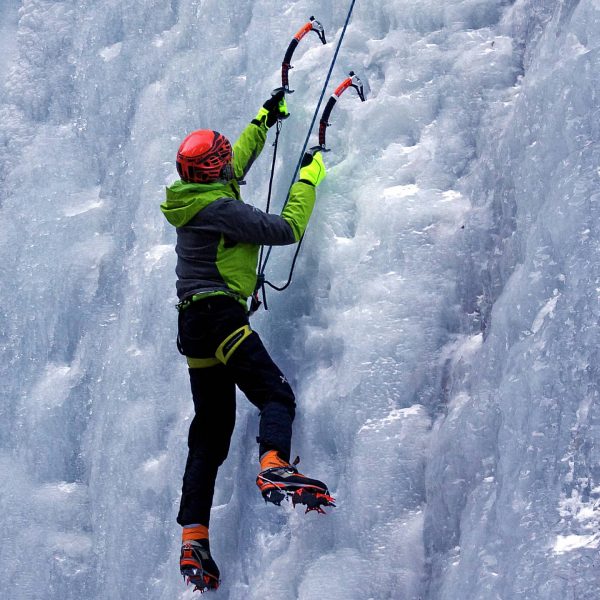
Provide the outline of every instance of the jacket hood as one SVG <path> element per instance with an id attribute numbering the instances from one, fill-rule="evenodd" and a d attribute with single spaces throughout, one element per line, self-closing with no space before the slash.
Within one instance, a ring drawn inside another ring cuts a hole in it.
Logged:
<path id="1" fill-rule="evenodd" d="M 166 200 L 160 206 L 161 210 L 170 224 L 176 227 L 182 227 L 187 223 L 200 211 L 218 198 L 226 197 L 239 198 L 238 185 L 236 181 L 225 183 L 218 182 L 209 184 L 187 183 L 179 179 L 166 189 Z"/>

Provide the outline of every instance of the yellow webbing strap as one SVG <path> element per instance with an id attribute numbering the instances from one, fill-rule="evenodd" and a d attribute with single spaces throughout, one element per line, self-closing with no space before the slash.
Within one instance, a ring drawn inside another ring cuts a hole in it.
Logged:
<path id="1" fill-rule="evenodd" d="M 220 364 L 220 361 L 216 358 L 197 358 L 187 357 L 188 368 L 205 368 L 214 366 Z"/>
<path id="2" fill-rule="evenodd" d="M 248 325 L 245 325 L 236 330 L 226 338 L 219 346 L 216 351 L 215 355 L 218 360 L 224 364 L 227 364 L 227 362 L 235 351 L 247 337 L 251 335 L 252 331 Z"/>
<path id="3" fill-rule="evenodd" d="M 212 367 L 221 364 L 227 364 L 227 362 L 235 351 L 240 345 L 253 331 L 246 325 L 236 330 L 223 341 L 216 350 L 215 357 L 205 358 L 198 358 L 186 357 L 189 368 L 198 369 Z"/>

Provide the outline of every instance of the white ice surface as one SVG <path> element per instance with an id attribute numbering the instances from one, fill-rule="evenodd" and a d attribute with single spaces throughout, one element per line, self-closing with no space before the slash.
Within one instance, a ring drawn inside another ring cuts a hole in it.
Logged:
<path id="1" fill-rule="evenodd" d="M 332 78 L 337 82 L 352 68 L 369 80 L 372 95 L 363 105 L 348 92 L 336 108 L 328 134 L 327 172 L 290 291 L 269 296 L 270 308 L 252 321 L 296 390 L 299 408 L 292 449 L 302 457 L 301 469 L 328 482 L 339 503 L 326 517 L 264 505 L 255 487 L 257 414 L 241 396 L 231 453 L 219 476 L 211 525 L 212 547 L 224 579 L 215 599 L 542 600 L 594 598 L 600 586 L 598 547 L 600 520 L 599 308 L 599 129 L 600 5 L 597 0 L 392 0 L 376 3 L 359 0 Z M 0 597 L 12 600 L 190 599 L 178 575 L 179 530 L 175 518 L 192 408 L 185 366 L 175 348 L 174 233 L 157 208 L 173 178 L 177 144 L 191 128 L 210 127 L 235 137 L 278 82 L 279 65 L 291 35 L 312 13 L 326 26 L 330 45 L 308 36 L 293 58 L 291 112 L 281 137 L 275 205 L 280 206 L 349 3 L 304 0 L 219 2 L 215 0 L 141 1 L 8 0 L 0 5 L 0 330 L 2 398 L 0 421 Z M 270 158 L 268 146 L 244 187 L 245 200 L 264 207 Z M 270 278 L 279 282 L 285 278 L 292 251 L 278 248 L 270 262 Z"/>

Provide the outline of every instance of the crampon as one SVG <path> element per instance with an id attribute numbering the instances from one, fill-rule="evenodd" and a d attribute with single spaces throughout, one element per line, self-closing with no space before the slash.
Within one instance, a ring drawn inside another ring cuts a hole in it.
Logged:
<path id="1" fill-rule="evenodd" d="M 218 589 L 219 585 L 219 581 L 202 570 L 202 569 L 191 568 L 186 572 L 181 570 L 187 585 L 193 585 L 195 586 L 193 591 L 199 591 L 201 594 L 205 592 Z"/>
<path id="2" fill-rule="evenodd" d="M 294 508 L 298 504 L 306 506 L 305 514 L 312 511 L 315 511 L 320 514 L 326 514 L 322 507 L 327 506 L 336 507 L 335 499 L 328 494 L 303 488 L 292 491 L 273 487 L 273 488 L 263 491 L 263 497 L 265 501 L 280 506 L 282 501 L 291 498 L 292 504 Z"/>
<path id="3" fill-rule="evenodd" d="M 298 472 L 296 466 L 300 460 L 298 456 L 291 465 L 282 459 L 272 450 L 272 456 L 268 452 L 261 460 L 262 466 L 268 466 L 267 460 L 271 459 L 273 466 L 265 468 L 258 474 L 256 482 L 266 502 L 280 506 L 283 500 L 291 498 L 294 508 L 298 503 L 307 507 L 305 513 L 315 511 L 321 514 L 326 514 L 322 507 L 327 506 L 335 507 L 335 499 L 329 495 L 328 487 L 322 482 L 316 479 L 312 479 Z"/>

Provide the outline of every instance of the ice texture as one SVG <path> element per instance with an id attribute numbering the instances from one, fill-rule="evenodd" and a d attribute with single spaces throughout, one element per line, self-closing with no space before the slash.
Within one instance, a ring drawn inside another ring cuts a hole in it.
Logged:
<path id="1" fill-rule="evenodd" d="M 339 505 L 324 516 L 264 504 L 255 486 L 257 413 L 241 395 L 230 456 L 218 475 L 210 541 L 224 581 L 214 598 L 329 600 L 591 600 L 600 590 L 599 218 L 600 4 L 597 0 L 358 0 L 329 88 L 353 69 L 370 83 L 371 95 L 363 105 L 348 91 L 335 108 L 328 133 L 327 178 L 321 186 L 292 286 L 283 294 L 269 293 L 269 309 L 251 321 L 298 394 L 293 451 L 301 456 L 300 470 L 327 482 Z M 307 36 L 294 56 L 289 107 L 279 149 L 274 205 L 280 208 L 350 2 L 296 0 L 220 2 L 216 0 L 141 1 L 6 0 L 0 4 L 0 330 L 2 398 L 0 414 L 0 597 L 15 600 L 191 599 L 178 573 L 179 528 L 175 521 L 192 407 L 185 363 L 176 351 L 175 232 L 158 210 L 166 185 L 175 179 L 174 154 L 181 138 L 192 129 L 209 126 L 235 138 L 279 81 L 280 62 L 293 33 L 313 14 L 325 25 L 329 45 Z M 264 208 L 270 159 L 269 145 L 242 188 L 246 201 Z M 279 284 L 286 276 L 293 250 L 276 249 L 269 264 L 269 277 Z"/>

